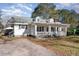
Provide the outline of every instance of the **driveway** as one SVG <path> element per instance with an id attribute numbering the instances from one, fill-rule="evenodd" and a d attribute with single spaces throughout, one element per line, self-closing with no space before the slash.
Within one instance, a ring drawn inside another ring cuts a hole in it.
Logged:
<path id="1" fill-rule="evenodd" d="M 39 45 L 37 45 L 26 39 L 18 39 L 16 40 L 10 41 L 5 44 L 0 44 L 0 56 L 52 56 L 57 55 L 53 52 L 51 52 L 46 48 Z"/>

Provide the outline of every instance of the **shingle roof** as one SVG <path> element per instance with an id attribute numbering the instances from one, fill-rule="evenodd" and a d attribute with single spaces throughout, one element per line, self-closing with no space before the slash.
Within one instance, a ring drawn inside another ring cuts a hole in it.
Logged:
<path id="1" fill-rule="evenodd" d="M 28 21 L 28 23 L 32 21 L 32 18 L 28 17 L 16 16 L 13 17 L 15 21 L 15 23 L 27 23 Z"/>

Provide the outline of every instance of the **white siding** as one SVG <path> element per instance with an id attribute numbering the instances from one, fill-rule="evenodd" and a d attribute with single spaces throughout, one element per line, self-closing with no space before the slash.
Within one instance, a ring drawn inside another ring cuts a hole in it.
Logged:
<path id="1" fill-rule="evenodd" d="M 20 30 L 19 25 L 14 25 L 14 36 L 18 36 L 27 35 L 28 33 L 28 27 L 26 31 L 26 28 L 21 29 L 23 28 L 21 28 Z"/>
<path id="2" fill-rule="evenodd" d="M 35 26 L 33 25 L 31 25 L 31 29 L 30 32 L 31 30 L 31 35 L 35 36 Z"/>
<path id="3" fill-rule="evenodd" d="M 38 26 L 41 26 L 41 25 L 37 25 L 35 24 L 35 25 L 27 25 L 27 29 L 25 28 L 23 29 L 22 28 L 20 30 L 19 25 L 14 25 L 14 34 L 15 36 L 22 36 L 22 35 L 33 35 L 33 36 L 46 36 L 46 35 L 50 35 L 53 36 L 53 35 L 56 35 L 56 36 L 66 36 L 67 33 L 67 27 L 58 27 L 58 30 L 56 26 L 50 25 L 50 26 L 48 25 L 46 26 L 46 25 L 42 25 L 42 26 L 44 26 L 44 31 L 41 32 L 37 32 L 37 28 Z M 51 31 L 51 27 L 53 27 L 55 30 L 54 31 Z M 49 31 L 48 32 L 46 30 L 47 27 L 49 28 Z M 62 31 L 62 28 L 64 28 L 64 31 Z M 36 25 L 36 26 L 35 25 Z"/>

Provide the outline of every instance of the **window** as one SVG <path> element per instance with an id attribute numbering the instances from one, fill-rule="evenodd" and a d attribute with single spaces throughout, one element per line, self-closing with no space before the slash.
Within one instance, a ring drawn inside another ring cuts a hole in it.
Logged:
<path id="1" fill-rule="evenodd" d="M 41 27 L 41 31 L 44 31 L 44 27 Z"/>
<path id="2" fill-rule="evenodd" d="M 19 29 L 24 29 L 28 26 L 25 25 L 19 25 Z"/>
<path id="3" fill-rule="evenodd" d="M 35 19 L 32 20 L 35 21 Z"/>
<path id="4" fill-rule="evenodd" d="M 36 20 L 39 21 L 39 19 Z"/>
<path id="5" fill-rule="evenodd" d="M 62 31 L 64 31 L 64 28 L 62 28 Z"/>
<path id="6" fill-rule="evenodd" d="M 40 27 L 37 27 L 37 31 L 40 31 Z"/>
<path id="7" fill-rule="evenodd" d="M 48 32 L 49 28 L 47 27 L 46 31 Z"/>
<path id="8" fill-rule="evenodd" d="M 27 24 L 25 28 L 27 29 Z"/>
<path id="9" fill-rule="evenodd" d="M 54 27 L 51 27 L 51 31 L 54 31 L 55 30 Z"/>
<path id="10" fill-rule="evenodd" d="M 59 31 L 59 28 L 57 26 L 57 31 Z"/>
<path id="11" fill-rule="evenodd" d="M 43 26 L 41 27 L 37 27 L 37 31 L 42 32 L 40 31 L 44 31 L 44 27 Z"/>

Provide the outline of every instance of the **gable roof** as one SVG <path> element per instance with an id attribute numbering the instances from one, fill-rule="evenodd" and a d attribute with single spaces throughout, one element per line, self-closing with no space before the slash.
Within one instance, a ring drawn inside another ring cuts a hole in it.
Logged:
<path id="1" fill-rule="evenodd" d="M 13 16 L 14 22 L 17 23 L 28 23 L 32 21 L 32 18 L 28 17 L 18 16 Z"/>
<path id="2" fill-rule="evenodd" d="M 57 25 L 61 25 L 65 26 L 70 25 L 68 24 L 64 24 L 60 22 L 54 22 L 53 18 L 47 19 L 43 19 L 39 17 L 33 18 L 20 16 L 14 16 L 10 18 L 14 20 L 14 22 L 9 24 L 33 24 L 31 23 L 38 24 L 48 24 L 55 25 L 53 24 Z M 35 21 L 33 21 L 34 19 Z M 38 21 L 36 21 L 36 20 L 37 20 Z M 51 22 L 51 20 L 52 20 L 52 21 Z M 68 27 L 69 27 L 70 26 L 68 26 Z"/>

